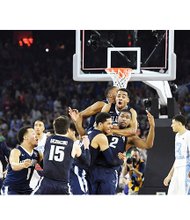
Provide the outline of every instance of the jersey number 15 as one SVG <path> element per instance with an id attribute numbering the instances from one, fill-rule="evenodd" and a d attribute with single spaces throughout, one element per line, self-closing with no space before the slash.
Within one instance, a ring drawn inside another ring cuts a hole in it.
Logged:
<path id="1" fill-rule="evenodd" d="M 53 160 L 58 162 L 62 162 L 64 159 L 64 151 L 65 147 L 63 146 L 51 145 L 50 149 L 49 160 Z"/>

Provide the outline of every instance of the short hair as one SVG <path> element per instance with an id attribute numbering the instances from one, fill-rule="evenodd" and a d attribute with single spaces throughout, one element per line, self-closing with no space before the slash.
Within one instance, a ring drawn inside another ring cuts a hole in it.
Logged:
<path id="1" fill-rule="evenodd" d="M 68 129 L 70 126 L 70 120 L 67 116 L 63 115 L 65 116 L 60 116 L 55 119 L 53 123 L 53 126 L 55 133 L 60 134 L 66 134 L 68 130 Z"/>
<path id="2" fill-rule="evenodd" d="M 183 126 L 185 126 L 187 122 L 185 117 L 183 115 L 179 114 L 176 115 L 172 118 L 176 121 L 181 122 Z"/>
<path id="3" fill-rule="evenodd" d="M 132 151 L 137 152 L 140 154 L 140 151 L 135 147 L 131 149 L 131 153 Z"/>
<path id="4" fill-rule="evenodd" d="M 130 110 L 126 108 L 125 108 L 121 110 L 119 114 L 119 116 L 122 112 L 126 113 L 129 113 L 131 116 L 132 118 L 132 114 Z"/>
<path id="5" fill-rule="evenodd" d="M 110 91 L 114 89 L 114 88 L 118 88 L 115 86 L 112 86 L 108 87 L 105 91 L 105 97 L 107 97 Z"/>
<path id="6" fill-rule="evenodd" d="M 124 88 L 121 88 L 117 90 L 119 91 L 117 92 L 121 91 L 125 92 L 129 95 L 127 96 L 130 97 L 130 93 L 128 89 Z"/>
<path id="7" fill-rule="evenodd" d="M 45 126 L 44 122 L 42 120 L 38 119 L 34 121 L 34 126 L 36 122 L 42 122 L 44 125 Z"/>
<path id="8" fill-rule="evenodd" d="M 109 113 L 105 112 L 101 112 L 97 114 L 95 118 L 95 121 L 97 125 L 100 123 L 104 123 L 106 120 L 111 118 L 111 115 Z"/>
<path id="9" fill-rule="evenodd" d="M 20 128 L 17 134 L 17 139 L 19 143 L 22 143 L 24 139 L 24 135 L 29 131 L 27 130 L 32 128 L 33 129 L 31 126 L 25 126 L 21 128 Z"/>

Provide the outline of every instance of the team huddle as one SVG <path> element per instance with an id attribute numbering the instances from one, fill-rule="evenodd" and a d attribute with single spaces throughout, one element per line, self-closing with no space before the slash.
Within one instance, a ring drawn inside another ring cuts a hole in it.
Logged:
<path id="1" fill-rule="evenodd" d="M 68 108 L 68 115 L 59 116 L 53 121 L 53 133 L 44 133 L 45 128 L 43 121 L 38 120 L 34 122 L 34 127 L 24 127 L 20 129 L 17 136 L 20 144 L 11 151 L 6 176 L 3 182 L 1 190 L 2 195 L 20 194 L 43 195 L 41 194 L 67 195 L 71 194 L 76 195 L 114 195 L 118 193 L 119 184 L 128 178 L 128 194 L 138 194 L 139 189 L 142 185 L 145 166 L 143 160 L 139 158 L 140 153 L 139 149 L 149 149 L 153 146 L 155 134 L 155 125 L 154 118 L 147 110 L 147 118 L 149 125 L 148 135 L 144 140 L 137 135 L 138 124 L 136 111 L 128 105 L 130 101 L 128 90 L 123 88 L 119 89 L 113 86 L 106 90 L 106 100 L 97 102 L 80 112 L 76 109 Z M 90 117 L 90 122 L 88 127 L 84 127 L 84 121 Z M 129 159 L 126 154 L 131 148 L 131 154 Z M 165 179 L 165 186 L 169 183 Z M 136 182 L 134 186 L 134 177 Z"/>

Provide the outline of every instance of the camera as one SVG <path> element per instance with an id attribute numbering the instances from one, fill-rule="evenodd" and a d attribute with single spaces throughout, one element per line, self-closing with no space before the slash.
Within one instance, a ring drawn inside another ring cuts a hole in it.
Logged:
<path id="1" fill-rule="evenodd" d="M 137 162 L 137 160 L 135 158 L 131 157 L 127 158 L 126 164 L 127 163 L 128 164 L 132 164 L 135 169 Z"/>
<path id="2" fill-rule="evenodd" d="M 146 98 L 148 99 L 143 99 L 143 102 L 146 109 L 150 111 L 152 105 L 152 101 L 151 98 Z"/>

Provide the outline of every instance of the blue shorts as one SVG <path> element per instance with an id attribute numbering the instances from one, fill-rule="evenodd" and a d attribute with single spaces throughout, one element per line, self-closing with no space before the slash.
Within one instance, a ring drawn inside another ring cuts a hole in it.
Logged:
<path id="1" fill-rule="evenodd" d="M 109 168 L 101 166 L 94 166 L 93 168 L 89 170 L 88 177 L 87 177 L 89 184 L 89 194 L 113 195 L 116 194 L 116 191 L 118 183 L 118 171 L 113 168 Z"/>
<path id="2" fill-rule="evenodd" d="M 47 195 L 69 195 L 70 193 L 70 189 L 69 184 L 64 183 L 63 181 L 59 181 L 51 179 L 45 178 L 47 177 L 42 177 L 39 182 L 32 194 L 35 195 L 42 195 L 40 194 Z"/>
<path id="3" fill-rule="evenodd" d="M 70 181 L 71 191 L 73 195 L 78 195 L 89 194 L 88 189 L 88 184 L 86 178 L 86 171 L 84 169 L 80 169 L 78 166 L 74 166 L 70 172 Z"/>
<path id="4" fill-rule="evenodd" d="M 29 186 L 25 188 L 26 187 L 20 188 L 22 187 L 18 188 L 13 186 L 7 186 L 3 185 L 1 189 L 1 194 L 4 195 L 30 195 L 32 192 L 32 188 L 29 187 Z"/>

